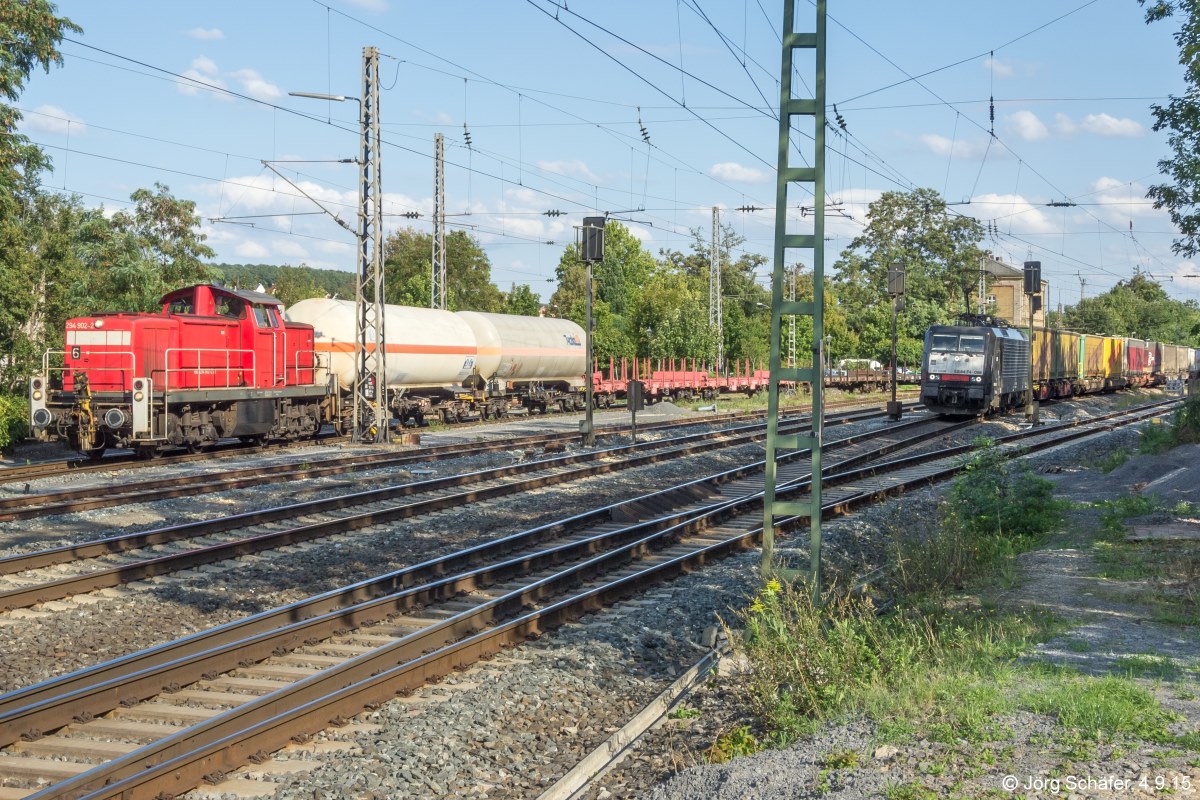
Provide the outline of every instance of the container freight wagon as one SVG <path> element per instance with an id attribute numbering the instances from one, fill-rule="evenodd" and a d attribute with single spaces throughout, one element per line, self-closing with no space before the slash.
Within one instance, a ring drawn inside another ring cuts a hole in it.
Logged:
<path id="1" fill-rule="evenodd" d="M 1033 373 L 1035 390 L 1040 399 L 1072 396 L 1079 380 L 1080 368 L 1080 336 L 1072 332 L 1050 329 L 1035 329 L 1033 333 L 1034 363 Z"/>
<path id="2" fill-rule="evenodd" d="M 1154 360 L 1155 350 L 1154 343 L 1139 339 L 1125 337 L 1124 342 L 1125 375 L 1127 380 L 1127 385 L 1136 386 L 1144 386 L 1150 384 L 1154 368 Z"/>
<path id="3" fill-rule="evenodd" d="M 1184 346 L 1159 343 L 1155 343 L 1155 376 L 1161 381 L 1185 379 L 1191 370 L 1192 349 Z"/>

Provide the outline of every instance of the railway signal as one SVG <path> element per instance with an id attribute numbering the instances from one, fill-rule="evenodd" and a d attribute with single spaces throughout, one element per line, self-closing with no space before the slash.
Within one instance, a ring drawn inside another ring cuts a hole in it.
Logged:
<path id="1" fill-rule="evenodd" d="M 892 298 L 892 338 L 891 361 L 891 398 L 887 405 L 887 413 L 889 420 L 898 421 L 902 418 L 902 405 L 897 399 L 897 320 L 899 311 L 903 304 L 903 298 L 905 291 L 905 265 L 898 261 L 890 264 L 887 278 L 889 294 Z"/>
<path id="2" fill-rule="evenodd" d="M 1025 261 L 1024 266 L 1024 293 L 1028 299 L 1029 316 L 1028 321 L 1029 369 L 1028 399 L 1026 406 L 1026 419 L 1034 426 L 1039 425 L 1038 412 L 1038 404 L 1035 398 L 1034 385 L 1034 325 L 1035 299 L 1037 303 L 1037 308 L 1041 308 L 1041 261 Z"/>
<path id="3" fill-rule="evenodd" d="M 595 435 L 593 422 L 594 400 L 593 316 L 593 264 L 602 261 L 604 257 L 604 230 L 607 219 L 602 216 L 584 217 L 582 228 L 578 229 L 580 234 L 579 249 L 580 255 L 586 266 L 586 320 L 585 331 L 586 335 L 585 390 L 585 418 L 581 423 L 582 444 L 586 447 L 593 447 L 595 443 Z"/>

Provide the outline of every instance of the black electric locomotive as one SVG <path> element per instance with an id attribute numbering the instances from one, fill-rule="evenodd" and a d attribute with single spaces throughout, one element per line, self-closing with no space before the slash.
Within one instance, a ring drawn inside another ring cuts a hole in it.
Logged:
<path id="1" fill-rule="evenodd" d="M 945 415 L 976 416 L 1021 405 L 1026 401 L 1029 389 L 1029 342 L 1022 331 L 1007 326 L 990 317 L 960 318 L 961 325 L 936 325 L 929 328 L 925 337 L 922 368 L 920 402 L 933 412 Z"/>

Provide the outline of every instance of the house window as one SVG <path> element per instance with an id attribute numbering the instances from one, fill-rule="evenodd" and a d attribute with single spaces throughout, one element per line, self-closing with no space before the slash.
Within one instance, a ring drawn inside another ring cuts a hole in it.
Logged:
<path id="1" fill-rule="evenodd" d="M 988 294 L 985 299 L 986 304 L 994 304 L 997 302 L 996 295 L 992 294 Z"/>

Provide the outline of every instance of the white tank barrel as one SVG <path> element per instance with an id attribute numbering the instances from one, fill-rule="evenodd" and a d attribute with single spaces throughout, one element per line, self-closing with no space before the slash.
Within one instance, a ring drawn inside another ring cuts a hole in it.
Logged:
<path id="1" fill-rule="evenodd" d="M 387 385 L 395 387 L 463 387 L 477 367 L 484 380 L 515 381 L 565 381 L 576 387 L 582 385 L 585 368 L 585 335 L 582 328 L 569 320 L 463 311 L 458 312 L 391 305 L 385 305 L 385 332 L 387 352 Z M 288 320 L 310 324 L 315 328 L 315 348 L 344 387 L 354 386 L 355 366 L 356 309 L 353 301 L 324 299 L 306 299 L 287 309 Z"/>
<path id="2" fill-rule="evenodd" d="M 488 380 L 495 378 L 502 381 L 569 380 L 575 387 L 581 384 L 586 370 L 585 333 L 580 326 L 569 320 L 465 311 L 461 311 L 457 314 L 469 323 L 480 345 L 480 361 L 482 366 L 489 353 L 484 354 L 494 346 L 499 348 L 492 373 L 481 370 L 481 375 Z"/>
<path id="3" fill-rule="evenodd" d="M 476 339 L 469 325 L 452 312 L 403 306 L 386 305 L 385 322 L 387 381 L 388 386 L 459 386 L 473 373 L 477 356 Z M 343 387 L 353 387 L 356 368 L 354 353 L 356 334 L 356 307 L 353 301 L 324 299 L 306 299 L 287 309 L 287 319 L 313 325 L 315 332 L 315 347 L 323 362 L 325 357 Z"/>

